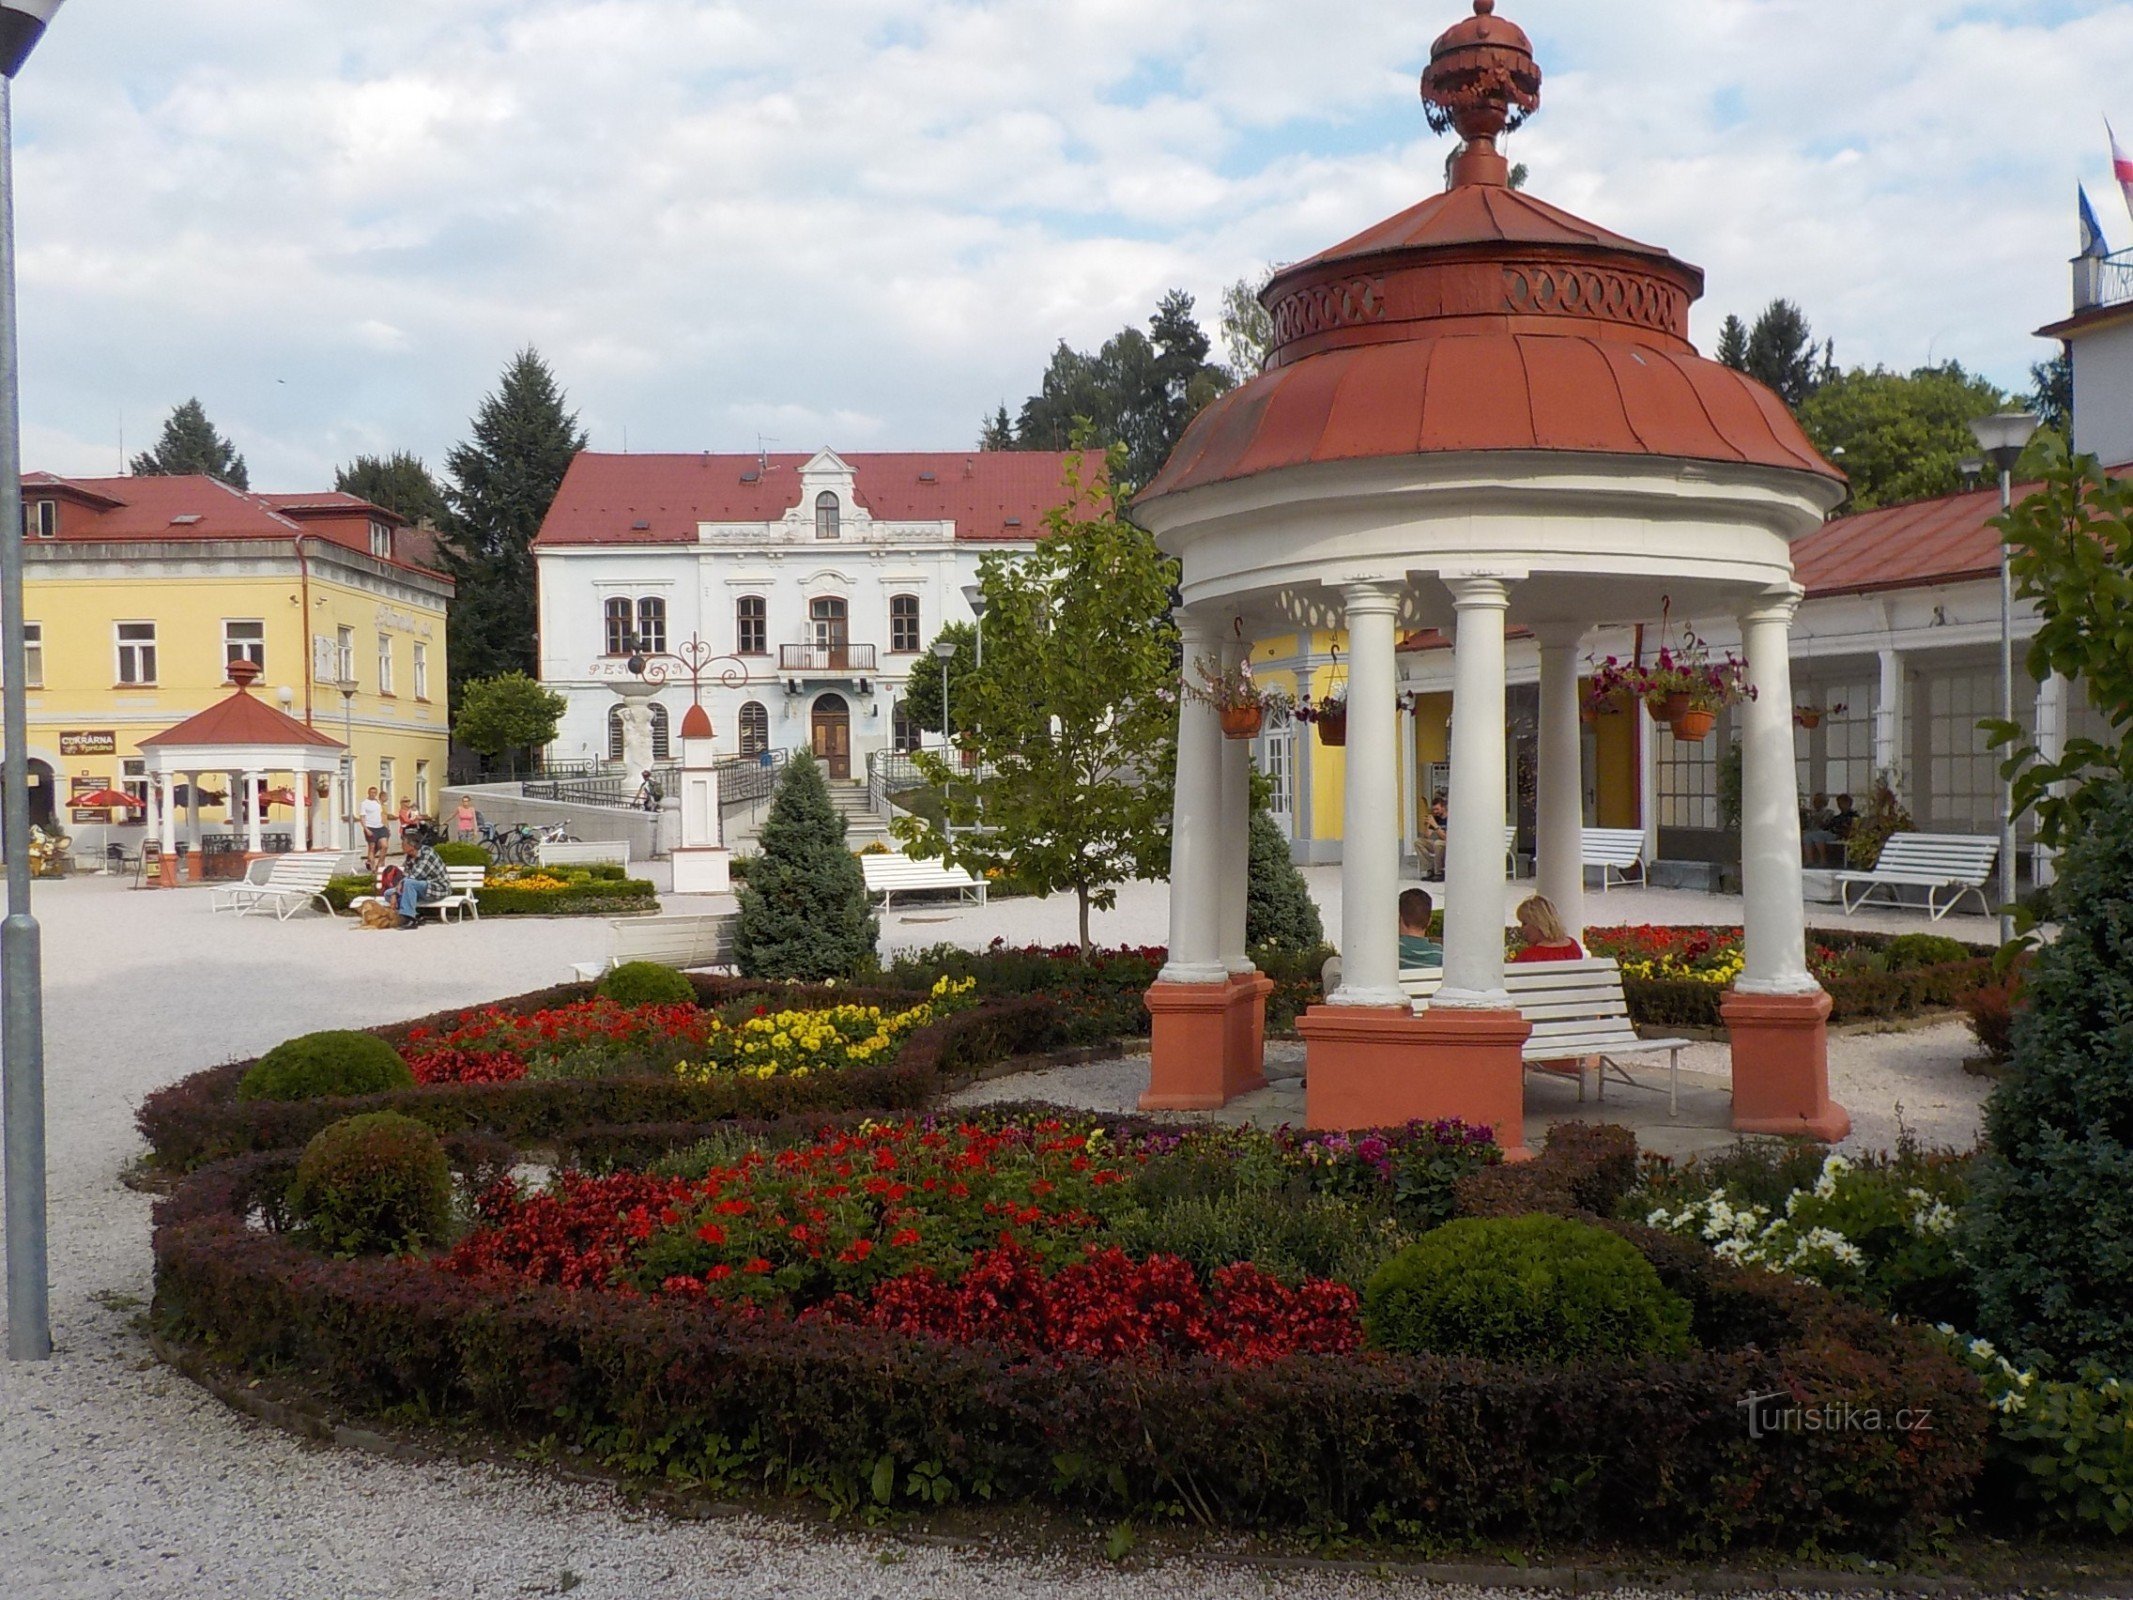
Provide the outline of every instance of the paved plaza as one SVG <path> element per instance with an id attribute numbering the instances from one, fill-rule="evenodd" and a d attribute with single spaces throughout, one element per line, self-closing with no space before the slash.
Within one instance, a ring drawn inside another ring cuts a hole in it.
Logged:
<path id="1" fill-rule="evenodd" d="M 45 934 L 54 1360 L 0 1366 L 0 1477 L 9 1486 L 0 1525 L 0 1594 L 46 1598 L 512 1596 L 571 1593 L 587 1600 L 680 1596 L 1228 1595 L 1314 1596 L 1385 1589 L 1355 1575 L 1245 1573 L 1178 1562 L 1146 1574 L 1051 1564 L 741 1518 L 678 1525 L 631 1508 L 623 1496 L 511 1469 L 407 1464 L 311 1447 L 237 1416 L 152 1359 L 139 1323 L 150 1292 L 149 1199 L 123 1186 L 120 1174 L 142 1149 L 131 1119 L 146 1092 L 206 1065 L 250 1055 L 309 1028 L 371 1025 L 549 985 L 601 951 L 604 929 L 574 920 L 498 919 L 410 933 L 358 932 L 347 919 L 213 916 L 205 892 L 135 892 L 122 879 L 86 878 L 40 886 L 35 906 Z M 1931 1138 L 1967 1144 L 1984 1083 L 1961 1072 L 1968 1036 L 1955 1024 L 1895 1035 L 1841 1033 L 1832 1039 L 1832 1086 L 1869 1145 L 1893 1139 L 1895 1105 Z M 1069 899 L 998 901 L 984 908 L 914 907 L 885 918 L 884 947 L 1069 940 L 1075 911 Z M 1738 900 L 1658 891 L 1620 891 L 1588 902 L 1589 921 L 1738 922 Z M 1104 943 L 1160 943 L 1168 920 L 1164 887 L 1134 884 L 1094 926 Z M 1306 873 L 1333 929 L 1338 927 L 1337 869 Z M 1137 1093 L 1131 1058 L 1111 1068 L 1117 1094 Z M 1923 917 L 1875 915 L 1853 925 L 1918 928 Z M 1957 938 L 1990 938 L 1987 924 L 1949 919 Z"/>

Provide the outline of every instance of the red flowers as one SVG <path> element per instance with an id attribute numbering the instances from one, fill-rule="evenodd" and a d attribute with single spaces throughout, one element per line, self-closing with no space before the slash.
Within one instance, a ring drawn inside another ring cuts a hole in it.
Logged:
<path id="1" fill-rule="evenodd" d="M 687 1005 L 621 1005 L 605 999 L 594 999 L 521 1015 L 490 1007 L 463 1012 L 442 1032 L 421 1028 L 410 1031 L 402 1052 L 419 1083 L 468 1083 L 514 1081 L 524 1077 L 533 1058 L 605 1051 L 623 1056 L 651 1052 L 676 1058 L 700 1051 L 717 1025 L 715 1014 Z"/>

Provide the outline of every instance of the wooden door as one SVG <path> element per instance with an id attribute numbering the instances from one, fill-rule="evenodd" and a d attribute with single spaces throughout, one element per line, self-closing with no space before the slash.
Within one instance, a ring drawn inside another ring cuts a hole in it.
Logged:
<path id="1" fill-rule="evenodd" d="M 851 776 L 850 737 L 850 713 L 845 701 L 837 695 L 826 695 L 816 702 L 812 714 L 812 747 L 815 758 L 824 764 L 828 777 L 844 781 Z"/>

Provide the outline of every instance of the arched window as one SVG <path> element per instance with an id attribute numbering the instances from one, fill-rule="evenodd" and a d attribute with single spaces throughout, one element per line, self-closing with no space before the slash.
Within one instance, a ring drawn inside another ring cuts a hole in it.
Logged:
<path id="1" fill-rule="evenodd" d="M 661 653 L 666 650 L 667 616 L 665 599 L 657 597 L 645 597 L 639 600 L 637 607 L 637 642 L 639 647 L 649 653 Z"/>
<path id="2" fill-rule="evenodd" d="M 757 756 L 769 749 L 769 720 L 766 708 L 761 702 L 751 700 L 743 704 L 739 712 L 739 731 L 741 754 L 745 756 Z"/>
<path id="3" fill-rule="evenodd" d="M 920 632 L 920 604 L 917 595 L 900 594 L 890 597 L 890 637 L 889 648 L 892 653 L 916 653 L 921 649 Z"/>
<path id="4" fill-rule="evenodd" d="M 736 603 L 736 653 L 743 655 L 768 655 L 767 614 L 767 601 L 763 596 L 741 596 Z"/>
<path id="5" fill-rule="evenodd" d="M 619 761 L 623 758 L 625 741 L 622 713 L 618 705 L 609 708 L 607 716 L 607 760 Z"/>
<path id="6" fill-rule="evenodd" d="M 650 726 L 653 757 L 658 760 L 670 760 L 670 723 L 667 708 L 656 701 L 650 705 Z"/>
<path id="7" fill-rule="evenodd" d="M 605 653 L 611 656 L 626 656 L 630 652 L 632 636 L 633 608 L 631 599 L 618 597 L 609 599 L 603 604 Z"/>
<path id="8" fill-rule="evenodd" d="M 840 503 L 837 495 L 831 491 L 824 491 L 818 495 L 815 508 L 816 520 L 816 531 L 818 539 L 833 540 L 840 536 Z"/>

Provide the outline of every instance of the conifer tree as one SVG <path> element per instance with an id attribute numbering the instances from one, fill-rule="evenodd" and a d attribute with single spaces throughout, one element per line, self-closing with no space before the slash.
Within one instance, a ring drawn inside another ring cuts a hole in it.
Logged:
<path id="1" fill-rule="evenodd" d="M 445 461 L 453 482 L 446 491 L 447 514 L 439 542 L 440 556 L 458 588 L 449 618 L 449 664 L 455 703 L 460 684 L 515 671 L 538 675 L 535 565 L 530 548 L 571 462 L 587 441 L 545 362 L 530 347 L 518 353 L 473 420 L 473 439 L 454 447 Z"/>
<path id="2" fill-rule="evenodd" d="M 1982 1332 L 2025 1362 L 2047 1362 L 2063 1376 L 2094 1360 L 2114 1374 L 2133 1373 L 2133 1060 L 2133 785 L 2106 779 L 2087 812 L 2088 827 L 2064 855 L 2054 897 L 2060 916 L 2058 939 L 2036 951 L 2025 977 L 2029 1011 L 2017 1019 L 2013 1065 L 1986 1105 L 1988 1151 L 1978 1176 L 1966 1254 L 1974 1266 Z"/>
<path id="3" fill-rule="evenodd" d="M 1269 813 L 1256 809 L 1251 817 L 1246 937 L 1248 947 L 1310 952 L 1325 943 L 1322 918 L 1277 823 Z"/>
<path id="4" fill-rule="evenodd" d="M 752 864 L 740 894 L 740 916 L 736 936 L 736 960 L 742 973 L 751 977 L 814 981 L 855 977 L 871 970 L 877 959 L 878 922 L 870 906 L 861 865 L 847 847 L 845 822 L 832 803 L 819 765 L 803 752 L 786 767 L 760 836 L 761 852 Z"/>
<path id="5" fill-rule="evenodd" d="M 231 441 L 217 433 L 197 397 L 178 405 L 166 420 L 155 449 L 133 457 L 130 471 L 138 476 L 208 475 L 237 489 L 248 489 L 248 474 L 243 457 L 237 453 Z"/>
<path id="6" fill-rule="evenodd" d="M 335 487 L 339 492 L 352 494 L 403 517 L 414 526 L 435 528 L 441 525 L 445 512 L 443 496 L 422 459 L 404 450 L 385 457 L 361 455 L 336 471 Z"/>

